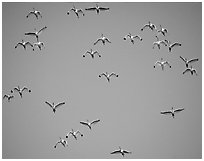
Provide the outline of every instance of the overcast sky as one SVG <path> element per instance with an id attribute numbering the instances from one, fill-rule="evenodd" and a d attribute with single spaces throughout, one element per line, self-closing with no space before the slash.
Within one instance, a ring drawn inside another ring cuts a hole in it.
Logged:
<path id="1" fill-rule="evenodd" d="M 202 34 L 202 3 L 196 3 L 97 3 L 101 6 L 110 7 L 110 11 L 103 11 L 98 15 L 93 11 L 84 11 L 85 8 L 95 6 L 94 2 L 86 3 L 4 3 L 2 5 L 2 95 L 10 94 L 10 90 L 19 85 L 20 87 L 27 86 L 33 92 L 24 94 L 22 100 L 18 93 L 14 93 L 15 97 L 10 103 L 4 99 L 2 103 L 2 158 L 48 158 L 74 158 L 81 159 L 85 158 L 104 159 L 123 158 L 119 155 L 109 154 L 120 147 L 133 152 L 124 158 L 142 159 L 172 158 L 202 158 L 202 152 L 202 70 Z M 159 24 L 168 29 L 168 33 L 165 37 L 159 34 L 159 38 L 181 43 L 182 47 L 175 47 L 170 54 L 167 47 L 162 46 L 160 50 L 158 48 L 152 49 L 152 45 L 158 32 L 147 29 L 140 30 L 149 20 L 159 28 Z M 41 51 L 37 49 L 33 51 L 28 47 L 26 51 L 21 47 L 14 49 L 15 45 L 23 39 L 32 43 L 36 41 L 35 37 L 25 36 L 23 33 L 41 29 L 44 25 L 48 28 L 40 35 L 39 40 L 45 43 L 45 47 Z M 68 148 L 59 145 L 55 150 L 53 147 L 60 137 L 65 138 L 65 135 L 72 129 L 81 131 L 84 135 L 76 141 L 73 137 L 68 138 Z M 178 56 L 189 58 L 199 58 L 199 61 L 192 64 L 197 71 L 198 76 L 189 73 L 181 74 L 185 69 L 185 64 Z M 172 106 L 176 108 L 185 108 L 185 110 L 175 115 L 175 119 L 168 115 L 160 115 L 161 111 L 169 110 Z M 140 43 L 137 39 L 134 45 L 129 41 L 124 41 L 123 37 L 130 32 L 134 35 L 138 34 L 144 39 Z M 67 102 L 54 114 L 49 106 L 45 104 L 45 101 L 58 103 L 63 101 Z M 172 68 L 165 67 L 163 72 L 159 66 L 153 68 L 155 62 L 161 58 L 169 61 Z M 100 119 L 101 121 L 90 130 L 78 122 L 88 120 Z M 82 8 L 85 14 L 78 19 L 72 11 L 69 16 L 66 12 L 72 8 L 73 4 L 78 8 Z M 91 48 L 98 51 L 103 56 L 92 59 L 88 54 L 85 58 L 81 56 Z M 106 71 L 110 73 L 114 72 L 119 75 L 118 79 L 112 76 L 110 84 L 104 77 L 99 78 L 98 75 Z M 34 16 L 25 17 L 33 7 L 41 11 L 43 17 L 37 20 Z M 111 43 L 103 46 L 101 42 L 94 46 L 93 43 L 100 37 L 102 33 L 110 39 Z"/>

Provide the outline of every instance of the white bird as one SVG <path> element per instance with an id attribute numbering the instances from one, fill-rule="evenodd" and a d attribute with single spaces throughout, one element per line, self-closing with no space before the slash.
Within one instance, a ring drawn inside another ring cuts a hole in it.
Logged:
<path id="1" fill-rule="evenodd" d="M 174 109 L 172 106 L 171 110 L 167 111 L 163 111 L 159 113 L 164 114 L 171 114 L 174 119 L 175 113 L 185 110 L 183 109 L 185 108 L 182 108 Z"/>
<path id="2" fill-rule="evenodd" d="M 165 27 L 164 29 L 160 24 L 160 28 L 161 29 L 157 30 L 157 32 L 162 34 L 163 36 L 167 36 L 165 35 L 169 32 L 168 31 Z"/>
<path id="3" fill-rule="evenodd" d="M 187 58 L 183 58 L 181 55 L 180 57 L 185 63 L 187 69 L 189 64 L 199 60 L 198 58 L 192 59 L 187 60 Z"/>
<path id="4" fill-rule="evenodd" d="M 149 28 L 153 31 L 154 30 L 156 30 L 156 26 L 149 21 L 147 25 L 146 23 L 141 29 L 142 32 L 145 28 Z"/>
<path id="5" fill-rule="evenodd" d="M 129 38 L 133 45 L 134 43 L 134 39 L 136 38 L 140 40 L 141 42 L 142 40 L 142 38 L 138 35 L 134 35 L 136 36 L 131 35 L 131 33 L 129 33 L 122 39 L 127 40 Z"/>
<path id="6" fill-rule="evenodd" d="M 34 52 L 34 47 L 38 47 L 41 51 L 44 46 L 44 43 L 39 41 L 39 42 L 34 43 L 33 46 L 33 50 Z"/>
<path id="7" fill-rule="evenodd" d="M 39 41 L 39 36 L 42 32 L 43 31 L 48 28 L 47 27 L 46 25 L 45 27 L 44 27 L 38 31 L 37 32 L 35 27 L 34 31 L 35 30 L 34 32 L 26 32 L 25 35 L 31 36 L 35 36 L 37 40 L 38 43 Z"/>
<path id="8" fill-rule="evenodd" d="M 93 51 L 91 48 L 90 51 L 86 51 L 85 55 L 84 53 L 83 56 L 84 58 L 86 54 L 90 54 L 90 55 L 93 59 L 95 54 L 96 54 L 100 57 L 102 56 L 97 52 L 99 51 Z"/>
<path id="9" fill-rule="evenodd" d="M 95 10 L 98 15 L 100 11 L 105 11 L 110 9 L 107 7 L 99 7 L 97 3 L 95 7 L 86 8 L 85 10 L 90 11 L 94 11 Z"/>
<path id="10" fill-rule="evenodd" d="M 127 154 L 131 154 L 132 152 L 125 150 L 121 149 L 120 145 L 119 148 L 119 149 L 112 152 L 109 154 L 121 154 L 124 158 L 125 152 Z"/>
<path id="11" fill-rule="evenodd" d="M 167 46 L 167 44 L 165 40 L 159 40 L 158 36 L 155 36 L 157 40 L 158 41 L 153 42 L 153 50 L 156 44 L 159 49 L 160 49 L 162 44 L 166 46 Z"/>
<path id="12" fill-rule="evenodd" d="M 60 140 L 58 141 L 57 141 L 54 147 L 55 148 L 56 148 L 58 144 L 62 144 L 64 147 L 68 146 L 68 142 L 60 137 L 59 136 Z"/>
<path id="13" fill-rule="evenodd" d="M 26 43 L 22 38 L 22 42 L 16 43 L 18 44 L 14 47 L 16 48 L 21 45 L 22 46 L 24 47 L 24 50 L 26 50 L 26 46 L 28 46 L 28 45 L 32 47 L 34 46 L 29 42 L 27 41 Z"/>
<path id="14" fill-rule="evenodd" d="M 5 94 L 3 97 L 3 99 L 7 98 L 8 100 L 9 103 L 10 101 L 10 99 L 14 98 L 14 95 Z"/>
<path id="15" fill-rule="evenodd" d="M 166 40 L 165 40 L 168 46 L 169 52 L 171 52 L 173 47 L 177 46 L 181 46 L 181 43 L 176 42 L 172 43 L 170 42 L 172 41 Z"/>
<path id="16" fill-rule="evenodd" d="M 44 102 L 51 107 L 54 113 L 56 112 L 56 109 L 65 104 L 65 102 L 61 102 L 55 105 L 54 102 L 52 104 L 46 101 Z"/>
<path id="17" fill-rule="evenodd" d="M 196 69 L 195 69 L 191 66 L 187 68 L 183 73 L 184 75 L 186 72 L 190 72 L 192 76 L 195 72 L 196 75 L 198 75 Z"/>
<path id="18" fill-rule="evenodd" d="M 91 126 L 101 121 L 99 120 L 101 119 L 96 119 L 98 120 L 94 120 L 91 122 L 90 123 L 88 119 L 87 122 L 83 121 L 80 121 L 81 124 L 88 126 L 91 131 Z"/>
<path id="19" fill-rule="evenodd" d="M 163 61 L 163 58 L 161 58 L 161 61 L 157 61 L 154 66 L 154 68 L 155 68 L 157 64 L 161 66 L 162 68 L 162 70 L 164 70 L 164 66 L 167 65 L 171 68 L 171 66 L 168 61 Z"/>
<path id="20" fill-rule="evenodd" d="M 97 39 L 97 41 L 93 44 L 96 45 L 99 41 L 103 41 L 102 42 L 104 46 L 106 41 L 107 42 L 111 43 L 111 41 L 102 34 L 101 33 L 101 38 Z"/>
<path id="21" fill-rule="evenodd" d="M 107 79 L 109 83 L 110 81 L 110 77 L 112 76 L 116 76 L 116 77 L 120 76 L 112 72 L 111 74 L 108 74 L 108 72 L 106 72 L 101 74 L 100 73 L 99 77 L 105 76 Z"/>
<path id="22" fill-rule="evenodd" d="M 83 137 L 83 135 L 79 130 L 75 131 L 72 129 L 66 136 L 67 139 L 69 135 L 72 135 L 77 141 L 77 135 L 81 135 L 79 136 Z"/>
<path id="23" fill-rule="evenodd" d="M 32 15 L 35 15 L 36 19 L 37 17 L 37 20 L 39 15 L 42 19 L 42 15 L 40 11 L 35 10 L 35 9 L 34 7 L 32 12 L 31 10 L 26 17 L 27 19 L 30 15 L 34 14 Z"/>
<path id="24" fill-rule="evenodd" d="M 79 14 L 82 14 L 84 17 L 85 15 L 82 9 L 76 9 L 74 5 L 73 6 L 70 10 L 70 11 L 67 12 L 67 15 L 69 15 L 71 10 L 72 11 L 76 14 L 76 15 L 79 19 Z"/>
<path id="25" fill-rule="evenodd" d="M 26 87 L 20 88 L 20 86 L 16 86 L 18 87 L 14 87 L 14 90 L 11 90 L 11 93 L 15 92 L 14 91 L 18 92 L 21 98 L 22 98 L 24 90 L 25 91 L 26 91 L 30 93 L 32 91 L 30 90 Z"/>

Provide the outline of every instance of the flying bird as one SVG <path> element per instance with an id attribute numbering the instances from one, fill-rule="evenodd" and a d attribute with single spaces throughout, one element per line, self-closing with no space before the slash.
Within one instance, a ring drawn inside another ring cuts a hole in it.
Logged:
<path id="1" fill-rule="evenodd" d="M 102 56 L 97 52 L 99 51 L 93 51 L 91 48 L 90 51 L 86 51 L 85 55 L 84 53 L 83 56 L 84 58 L 86 54 L 90 54 L 90 55 L 93 59 L 95 54 L 96 54 L 100 57 Z"/>
<path id="2" fill-rule="evenodd" d="M 105 11 L 110 9 L 106 7 L 99 7 L 97 3 L 95 7 L 85 8 L 85 10 L 90 11 L 96 11 L 96 12 L 98 15 L 100 11 Z"/>
<path id="3" fill-rule="evenodd" d="M 30 90 L 26 87 L 20 88 L 20 86 L 16 86 L 18 87 L 14 87 L 13 91 L 12 89 L 11 92 L 12 94 L 14 91 L 18 92 L 21 98 L 22 98 L 24 90 L 25 91 L 26 91 L 30 93 L 32 91 Z"/>
<path id="4" fill-rule="evenodd" d="M 191 66 L 187 68 L 183 73 L 184 75 L 186 72 L 190 72 L 192 76 L 195 72 L 196 75 L 198 75 L 196 69 L 195 69 Z"/>
<path id="5" fill-rule="evenodd" d="M 72 129 L 66 136 L 66 138 L 70 137 L 68 136 L 71 135 L 77 140 L 77 136 L 80 135 L 82 138 L 83 136 L 83 135 L 79 130 L 75 131 Z"/>
<path id="6" fill-rule="evenodd" d="M 156 62 L 154 66 L 154 68 L 155 68 L 157 64 L 161 66 L 162 70 L 164 70 L 164 66 L 167 65 L 171 68 L 171 66 L 168 61 L 163 61 L 163 58 L 161 58 L 161 60 Z"/>
<path id="7" fill-rule="evenodd" d="M 35 27 L 34 31 L 35 30 L 34 32 L 26 32 L 25 35 L 30 36 L 35 36 L 37 40 L 38 43 L 39 41 L 39 36 L 42 32 L 43 31 L 48 28 L 47 27 L 46 25 L 45 27 L 44 27 L 38 31 L 37 32 Z"/>
<path id="8" fill-rule="evenodd" d="M 100 73 L 99 77 L 105 76 L 107 79 L 109 83 L 110 81 L 110 77 L 115 76 L 116 77 L 120 76 L 112 72 L 111 74 L 107 74 L 109 73 L 107 72 L 101 74 Z"/>
<path id="9" fill-rule="evenodd" d="M 101 121 L 99 120 L 101 119 L 96 119 L 98 120 L 94 120 L 91 122 L 87 121 L 89 120 L 85 121 L 80 121 L 81 124 L 84 125 L 88 126 L 91 131 L 91 126 Z"/>
<path id="10" fill-rule="evenodd" d="M 56 148 L 58 144 L 62 144 L 64 147 L 68 146 L 68 142 L 60 137 L 59 136 L 60 140 L 58 141 L 57 141 L 54 147 L 55 148 Z"/>
<path id="11" fill-rule="evenodd" d="M 39 41 L 39 42 L 34 43 L 33 46 L 33 50 L 34 52 L 34 47 L 38 47 L 41 51 L 44 46 L 44 43 Z"/>
<path id="12" fill-rule="evenodd" d="M 142 40 L 142 38 L 138 35 L 134 35 L 136 36 L 131 35 L 131 33 L 129 33 L 122 39 L 127 40 L 129 38 L 133 45 L 134 43 L 134 39 L 136 38 L 140 40 L 141 42 Z"/>
<path id="13" fill-rule="evenodd" d="M 46 101 L 44 102 L 51 107 L 54 113 L 56 112 L 56 109 L 65 104 L 65 102 L 61 102 L 56 105 L 55 106 L 54 101 L 52 104 Z"/>
<path id="14" fill-rule="evenodd" d="M 169 52 L 171 52 L 173 47 L 180 46 L 181 46 L 181 43 L 176 42 L 172 43 L 170 42 L 172 41 L 166 40 L 165 40 L 168 46 Z"/>
<path id="15" fill-rule="evenodd" d="M 171 110 L 159 112 L 162 114 L 171 114 L 174 119 L 175 113 L 185 110 L 183 109 L 185 108 L 182 108 L 174 109 L 172 106 Z"/>
<path id="16" fill-rule="evenodd" d="M 181 56 L 180 57 L 184 62 L 186 66 L 187 69 L 189 67 L 187 66 L 191 63 L 195 62 L 199 60 L 198 58 L 187 60 L 188 59 Z"/>
<path id="17" fill-rule="evenodd" d="M 69 12 L 68 10 L 67 15 L 71 14 L 70 13 L 71 10 L 72 11 L 76 14 L 77 18 L 79 18 L 79 14 L 82 14 L 84 17 L 85 15 L 82 9 L 76 9 L 74 5 L 73 6 L 70 10 Z"/>
<path id="18" fill-rule="evenodd" d="M 121 149 L 121 147 L 119 147 L 119 149 L 112 152 L 109 154 L 120 154 L 124 157 L 125 154 L 131 154 L 132 152 L 125 150 Z"/>
<path id="19" fill-rule="evenodd" d="M 35 10 L 35 9 L 34 7 L 32 12 L 31 10 L 26 17 L 27 18 L 31 15 L 35 15 L 35 16 L 38 20 L 39 15 L 42 19 L 42 15 L 40 11 Z"/>
<path id="20" fill-rule="evenodd" d="M 11 99 L 14 98 L 14 95 L 5 94 L 3 97 L 3 99 L 7 98 L 8 100 L 9 103 Z"/>
<path id="21" fill-rule="evenodd" d="M 27 41 L 26 43 L 22 38 L 22 42 L 16 43 L 18 44 L 14 47 L 17 48 L 18 46 L 22 46 L 24 49 L 25 50 L 26 50 L 26 46 L 28 46 L 28 45 L 32 47 L 34 46 L 29 42 Z"/>
<path id="22" fill-rule="evenodd" d="M 162 44 L 166 46 L 167 46 L 167 44 L 165 40 L 159 40 L 158 36 L 155 36 L 157 40 L 158 41 L 153 42 L 153 50 L 155 46 L 155 44 L 158 48 L 159 49 L 160 49 Z"/>
<path id="23" fill-rule="evenodd" d="M 169 32 L 168 31 L 165 27 L 164 29 L 160 24 L 160 28 L 161 29 L 157 30 L 157 32 L 162 34 L 163 36 L 167 36 L 165 35 Z"/>
<path id="24" fill-rule="evenodd" d="M 142 31 L 146 28 L 148 28 L 152 30 L 152 31 L 155 30 L 156 30 L 156 26 L 149 21 L 149 22 L 142 27 L 141 30 Z"/>
<path id="25" fill-rule="evenodd" d="M 101 33 L 101 38 L 98 38 L 96 42 L 93 44 L 95 45 L 100 41 L 102 41 L 103 45 L 105 45 L 105 42 L 111 43 L 111 41 L 102 34 Z"/>

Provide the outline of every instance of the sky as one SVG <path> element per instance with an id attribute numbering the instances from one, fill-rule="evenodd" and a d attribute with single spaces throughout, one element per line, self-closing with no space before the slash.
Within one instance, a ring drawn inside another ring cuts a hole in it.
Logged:
<path id="1" fill-rule="evenodd" d="M 113 155 L 109 154 L 120 147 L 133 153 L 125 155 L 126 159 L 194 159 L 202 158 L 202 55 L 202 3 L 177 3 L 173 2 L 169 3 L 109 2 L 100 2 L 98 6 L 109 7 L 110 11 L 103 11 L 98 15 L 93 11 L 85 11 L 85 8 L 96 6 L 94 2 L 81 3 L 63 2 L 58 3 L 2 2 L 2 95 L 7 94 L 16 86 L 27 87 L 32 90 L 31 94 L 25 92 L 22 99 L 16 92 L 11 102 L 2 99 L 2 159 L 56 159 L 60 158 L 67 159 L 119 159 L 123 156 L 118 154 Z M 38 39 L 46 45 L 41 51 L 36 48 L 34 52 L 29 46 L 25 51 L 21 46 L 15 49 L 15 45 L 23 39 L 34 43 L 36 39 L 30 36 L 25 36 L 24 33 L 47 26 Z M 165 39 L 183 44 L 182 46 L 173 48 L 170 54 L 167 47 L 162 46 L 160 50 L 151 48 L 157 34 L 161 40 Z M 71 137 L 67 139 L 68 147 L 59 146 L 52 148 L 61 136 L 63 139 L 72 128 L 80 131 L 85 135 L 75 140 Z M 186 57 L 187 59 L 196 58 L 200 60 L 191 65 L 197 70 L 198 76 L 189 73 L 181 74 L 185 69 L 185 64 L 178 56 Z M 149 20 L 159 28 L 160 24 L 169 30 L 165 37 L 155 31 L 147 29 L 143 31 L 140 30 Z M 185 110 L 175 115 L 174 119 L 170 116 L 159 113 L 172 108 L 185 108 Z M 142 37 L 143 41 L 136 40 L 134 45 L 129 41 L 122 40 L 129 32 Z M 172 68 L 165 67 L 163 72 L 159 66 L 153 68 L 155 61 L 162 59 L 169 61 Z M 78 8 L 83 8 L 85 15 L 78 18 L 72 11 L 69 15 L 65 14 L 72 8 L 73 4 Z M 97 119 L 102 120 L 90 130 L 78 122 L 87 120 L 91 121 Z M 118 79 L 112 76 L 110 84 L 104 77 L 98 78 L 99 74 L 107 71 L 109 73 L 114 72 L 119 75 Z M 59 103 L 65 100 L 65 105 L 61 106 L 54 114 L 51 108 L 44 101 Z M 37 19 L 33 16 L 25 17 L 33 7 L 42 12 L 42 18 Z M 81 57 L 89 49 L 97 50 L 102 56 L 92 59 L 89 55 Z M 112 41 L 104 45 L 100 43 L 93 45 L 102 33 Z"/>

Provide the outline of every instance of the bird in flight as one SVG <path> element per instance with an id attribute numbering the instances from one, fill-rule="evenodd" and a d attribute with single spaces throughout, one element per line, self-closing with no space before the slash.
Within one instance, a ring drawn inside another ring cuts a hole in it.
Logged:
<path id="1" fill-rule="evenodd" d="M 121 149 L 120 145 L 119 148 L 119 149 L 112 152 L 109 154 L 120 154 L 124 157 L 125 154 L 131 154 L 132 152 L 125 150 Z"/>
<path id="2" fill-rule="evenodd" d="M 85 121 L 80 121 L 81 124 L 84 125 L 88 126 L 91 131 L 92 124 L 93 125 L 101 121 L 99 120 L 101 119 L 96 119 L 98 120 L 94 120 L 91 122 L 87 121 L 89 120 Z"/>
<path id="3" fill-rule="evenodd" d="M 148 28 L 152 30 L 152 31 L 155 30 L 156 30 L 156 26 L 149 21 L 149 22 L 142 27 L 141 30 L 142 31 L 146 28 Z"/>
<path id="4" fill-rule="evenodd" d="M 157 32 L 162 34 L 163 36 L 167 36 L 165 35 L 169 32 L 168 31 L 165 27 L 164 29 L 160 24 L 160 28 L 161 29 L 157 30 Z"/>
<path id="5" fill-rule="evenodd" d="M 99 77 L 105 76 L 107 79 L 109 83 L 110 81 L 110 77 L 115 76 L 116 77 L 120 76 L 112 72 L 111 74 L 107 74 L 109 73 L 107 72 L 101 74 L 100 73 Z"/>
<path id="6" fill-rule="evenodd" d="M 61 102 L 56 105 L 55 106 L 54 101 L 52 104 L 47 101 L 44 102 L 51 107 L 54 113 L 56 112 L 56 109 L 65 104 L 65 102 Z"/>
<path id="7" fill-rule="evenodd" d="M 14 98 L 14 95 L 5 94 L 3 97 L 3 99 L 7 98 L 8 100 L 9 103 L 11 99 Z"/>
<path id="8" fill-rule="evenodd" d="M 96 12 L 98 15 L 100 11 L 105 11 L 110 9 L 106 7 L 99 7 L 97 3 L 96 2 L 96 6 L 95 7 L 85 8 L 85 10 L 90 11 L 96 11 Z"/>
<path id="9" fill-rule="evenodd" d="M 27 18 L 31 15 L 35 15 L 35 16 L 38 20 L 39 15 L 42 19 L 42 15 L 40 11 L 35 10 L 35 9 L 34 7 L 32 12 L 31 10 L 26 17 Z"/>
<path id="10" fill-rule="evenodd" d="M 133 45 L 134 43 L 134 39 L 136 38 L 140 40 L 141 42 L 142 40 L 142 38 L 138 35 L 134 35 L 136 36 L 131 35 L 131 33 L 129 33 L 122 39 L 127 40 L 129 38 Z"/>
<path id="11" fill-rule="evenodd" d="M 111 41 L 102 34 L 101 33 L 101 38 L 98 38 L 96 42 L 93 44 L 95 45 L 100 41 L 102 41 L 103 45 L 105 45 L 105 42 L 111 43 Z"/>
<path id="12" fill-rule="evenodd" d="M 71 10 L 67 12 L 67 15 L 71 14 L 70 13 L 70 11 L 72 11 L 76 14 L 77 18 L 79 18 L 79 14 L 82 14 L 84 17 L 85 15 L 82 9 L 75 9 L 77 8 L 73 5 L 74 6 L 70 9 Z"/>
<path id="13" fill-rule="evenodd" d="M 24 90 L 25 91 L 26 91 L 30 93 L 32 91 L 30 90 L 26 87 L 20 88 L 20 86 L 16 86 L 18 87 L 14 87 L 13 91 L 12 89 L 11 92 L 12 94 L 14 91 L 18 92 L 21 98 L 22 98 Z"/>
<path id="14" fill-rule="evenodd" d="M 60 140 L 58 141 L 57 141 L 54 147 L 55 148 L 56 148 L 58 144 L 62 144 L 64 147 L 68 146 L 68 142 L 60 137 L 59 136 Z"/>
<path id="15" fill-rule="evenodd" d="M 33 46 L 33 50 L 34 52 L 34 47 L 38 47 L 41 51 L 44 46 L 44 43 L 39 41 L 39 42 L 34 43 Z"/>
<path id="16" fill-rule="evenodd" d="M 86 54 L 90 54 L 90 55 L 93 59 L 95 54 L 96 54 L 100 57 L 102 56 L 97 52 L 99 51 L 93 51 L 91 48 L 90 51 L 86 51 L 85 55 L 84 53 L 83 56 L 84 58 Z"/>
<path id="17" fill-rule="evenodd" d="M 186 72 L 190 72 L 192 76 L 195 72 L 196 75 L 198 75 L 196 69 L 195 69 L 191 66 L 189 67 L 184 71 L 183 72 L 184 75 Z"/>
<path id="18" fill-rule="evenodd" d="M 167 44 L 165 40 L 159 40 L 158 36 L 155 36 L 157 40 L 158 41 L 153 42 L 153 50 L 156 44 L 158 48 L 159 49 L 160 49 L 162 44 L 166 46 L 167 46 Z"/>
<path id="19" fill-rule="evenodd" d="M 187 69 L 189 67 L 187 66 L 191 63 L 195 62 L 199 60 L 198 58 L 187 60 L 188 59 L 181 56 L 180 57 L 184 62 L 186 66 Z"/>
<path id="20" fill-rule="evenodd" d="M 25 50 L 26 50 L 26 46 L 28 46 L 28 45 L 32 47 L 34 46 L 29 42 L 27 41 L 26 43 L 22 38 L 22 42 L 18 42 L 16 46 L 14 47 L 16 48 L 21 45 L 24 49 Z"/>
<path id="21" fill-rule="evenodd" d="M 39 36 L 42 32 L 43 31 L 48 28 L 46 27 L 48 26 L 46 26 L 42 28 L 38 31 L 37 32 L 35 27 L 34 31 L 35 30 L 34 32 L 26 32 L 25 35 L 30 36 L 35 36 L 37 40 L 38 43 L 39 41 Z"/>
<path id="22" fill-rule="evenodd" d="M 166 40 L 164 41 L 166 42 L 168 46 L 169 52 L 171 52 L 173 47 L 180 46 L 181 46 L 181 43 L 176 42 L 172 43 L 170 42 L 172 41 Z"/>
<path id="23" fill-rule="evenodd" d="M 70 137 L 68 136 L 71 135 L 77 140 L 77 136 L 80 135 L 82 138 L 83 136 L 83 135 L 79 130 L 75 131 L 72 129 L 66 136 L 66 138 Z"/>
<path id="24" fill-rule="evenodd" d="M 171 114 L 174 119 L 175 113 L 185 110 L 183 109 L 185 108 L 182 108 L 174 109 L 172 106 L 171 110 L 159 112 L 162 114 Z"/>
<path id="25" fill-rule="evenodd" d="M 154 66 L 154 68 L 155 68 L 157 64 L 161 66 L 162 70 L 164 70 L 164 66 L 167 65 L 171 68 L 171 66 L 168 61 L 163 61 L 163 58 L 161 58 L 161 60 L 156 62 Z"/>

